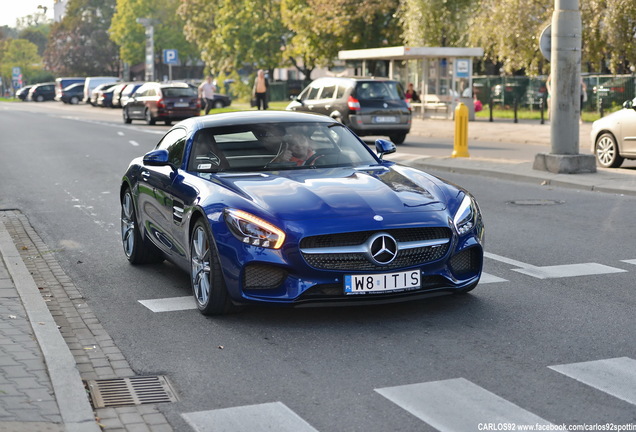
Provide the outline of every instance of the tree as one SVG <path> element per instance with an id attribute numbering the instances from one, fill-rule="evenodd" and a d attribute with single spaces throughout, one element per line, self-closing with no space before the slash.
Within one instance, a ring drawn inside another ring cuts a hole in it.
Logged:
<path id="1" fill-rule="evenodd" d="M 405 43 L 411 46 L 466 46 L 467 38 L 468 23 L 476 2 L 472 0 L 401 0 L 398 12 L 403 28 L 403 36 Z"/>
<path id="2" fill-rule="evenodd" d="M 38 47 L 38 53 L 41 57 L 43 55 L 47 45 L 48 40 L 48 36 L 50 32 L 50 24 L 45 24 L 43 25 L 33 26 L 25 28 L 20 31 L 18 36 L 20 39 L 24 39 L 28 40 L 33 43 Z"/>
<path id="3" fill-rule="evenodd" d="M 115 0 L 69 0 L 66 10 L 67 14 L 61 22 L 53 25 L 45 54 L 45 62 L 48 68 L 59 75 L 77 75 L 82 76 L 105 75 L 119 75 L 119 60 L 117 47 L 110 39 L 108 31 L 115 7 Z"/>
<path id="4" fill-rule="evenodd" d="M 354 1 L 350 0 L 282 0 L 281 7 L 283 24 L 291 31 L 286 38 L 285 53 L 288 61 L 309 78 L 315 66 L 330 66 L 340 50 L 377 47 L 400 43 L 400 26 L 394 17 L 398 6 L 398 0 L 379 1 L 375 0 Z"/>
<path id="5" fill-rule="evenodd" d="M 22 75 L 23 82 L 29 82 L 31 76 L 36 69 L 38 69 L 42 62 L 42 58 L 38 54 L 36 45 L 29 41 L 24 39 L 11 39 L 5 42 L 0 64 L 0 73 L 4 82 L 11 82 L 13 67 L 20 67 Z"/>
<path id="6" fill-rule="evenodd" d="M 119 53 L 122 60 L 131 64 L 143 63 L 145 56 L 145 28 L 137 22 L 138 17 L 150 19 L 154 22 L 155 49 L 157 54 L 164 49 L 177 49 L 181 60 L 186 63 L 200 59 L 196 45 L 187 41 L 183 29 L 185 22 L 176 12 L 181 0 L 117 0 L 117 10 L 112 20 L 110 30 L 111 39 L 119 46 Z"/>
<path id="7" fill-rule="evenodd" d="M 186 21 L 185 31 L 188 40 L 196 43 L 201 52 L 202 58 L 210 70 L 219 72 L 228 72 L 232 69 L 238 70 L 246 65 L 253 66 L 271 71 L 281 63 L 281 49 L 283 37 L 287 32 L 281 21 L 280 0 L 183 0 L 178 12 Z"/>

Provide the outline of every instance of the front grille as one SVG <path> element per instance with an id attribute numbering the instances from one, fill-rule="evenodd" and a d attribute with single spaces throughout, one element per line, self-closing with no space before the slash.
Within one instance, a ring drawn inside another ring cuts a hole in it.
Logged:
<path id="1" fill-rule="evenodd" d="M 394 260 L 389 265 L 379 265 L 369 260 L 364 253 L 338 253 L 314 254 L 303 252 L 303 256 L 309 265 L 317 269 L 347 271 L 378 271 L 402 268 L 434 261 L 440 259 L 447 254 L 450 245 L 449 240 L 446 244 L 400 250 Z M 343 247 L 360 245 L 367 241 L 369 237 L 377 233 L 377 231 L 364 231 L 339 234 L 331 234 L 304 238 L 301 242 L 301 249 L 310 248 Z M 439 239 L 450 240 L 451 233 L 449 228 L 412 228 L 389 230 L 382 231 L 392 235 L 399 243 Z"/>
<path id="2" fill-rule="evenodd" d="M 473 247 L 462 251 L 452 257 L 449 264 L 452 272 L 457 279 L 464 279 L 474 275 L 479 269 L 481 265 L 481 255 L 477 247 Z"/>
<path id="3" fill-rule="evenodd" d="M 271 289 L 275 289 L 279 287 L 287 276 L 287 271 L 277 267 L 265 264 L 249 264 L 244 271 L 243 285 L 245 289 L 260 289 L 264 290 Z"/>

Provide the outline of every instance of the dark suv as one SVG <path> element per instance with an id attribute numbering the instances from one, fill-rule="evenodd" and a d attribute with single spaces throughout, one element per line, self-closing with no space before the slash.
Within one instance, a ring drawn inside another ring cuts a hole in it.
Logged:
<path id="1" fill-rule="evenodd" d="M 166 125 L 170 125 L 173 121 L 182 120 L 191 117 L 200 115 L 201 107 L 198 96 L 197 88 L 186 83 L 175 82 L 169 83 L 148 82 L 139 87 L 123 107 L 123 119 L 125 123 L 131 123 L 133 119 L 145 120 L 147 124 L 152 125 L 159 121 L 164 121 Z"/>
<path id="2" fill-rule="evenodd" d="M 43 83 L 34 85 L 29 91 L 28 100 L 39 102 L 50 100 L 54 100 L 55 96 L 55 83 L 51 82 L 52 83 Z"/>
<path id="3" fill-rule="evenodd" d="M 338 120 L 350 128 L 359 136 L 378 135 L 388 136 L 395 144 L 402 144 L 411 127 L 411 108 L 406 100 L 402 86 L 398 81 L 382 78 L 358 78 L 326 77 L 316 79 L 308 86 L 288 105 L 287 110 L 318 113 L 326 115 Z"/>

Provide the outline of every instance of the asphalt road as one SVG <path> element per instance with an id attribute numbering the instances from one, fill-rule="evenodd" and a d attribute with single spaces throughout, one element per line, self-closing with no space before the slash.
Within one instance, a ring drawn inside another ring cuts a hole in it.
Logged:
<path id="1" fill-rule="evenodd" d="M 119 111 L 53 103 L 0 103 L 0 209 L 17 208 L 26 214 L 137 373 L 167 375 L 176 388 L 180 401 L 160 406 L 176 431 L 191 431 L 191 426 L 238 415 L 248 422 L 245 411 L 218 411 L 255 405 L 288 415 L 308 430 L 381 432 L 388 431 L 481 430 L 504 421 L 495 414 L 502 410 L 521 423 L 550 422 L 554 424 L 636 424 L 635 365 L 634 280 L 636 253 L 628 234 L 636 198 L 556 188 L 444 172 L 441 176 L 465 186 L 475 194 L 484 214 L 487 233 L 485 279 L 470 295 L 441 297 L 412 303 L 370 307 L 301 309 L 249 308 L 238 314 L 209 319 L 192 310 L 153 312 L 138 301 L 189 296 L 188 276 L 167 263 L 143 267 L 130 266 L 123 255 L 119 235 L 119 182 L 129 161 L 151 149 L 168 127 L 122 124 Z M 453 144 L 441 139 L 408 137 L 408 153 L 426 154 L 432 144 L 450 152 Z"/>

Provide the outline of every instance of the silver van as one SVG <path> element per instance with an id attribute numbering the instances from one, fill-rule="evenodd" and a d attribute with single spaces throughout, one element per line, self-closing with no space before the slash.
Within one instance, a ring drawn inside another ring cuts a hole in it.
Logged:
<path id="1" fill-rule="evenodd" d="M 100 76 L 98 77 L 87 77 L 85 82 L 83 102 L 90 103 L 91 99 L 91 95 L 94 89 L 101 84 L 112 83 L 121 81 L 120 77 L 106 76 Z"/>

